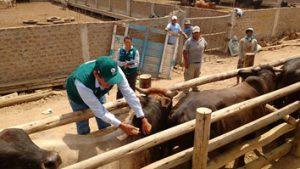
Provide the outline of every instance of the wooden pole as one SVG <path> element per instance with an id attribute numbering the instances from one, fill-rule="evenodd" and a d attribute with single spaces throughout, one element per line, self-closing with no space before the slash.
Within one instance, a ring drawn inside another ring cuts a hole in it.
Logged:
<path id="1" fill-rule="evenodd" d="M 252 99 L 230 106 L 214 112 L 212 115 L 212 123 L 224 118 L 224 117 L 238 113 L 255 107 L 256 106 L 263 104 L 265 104 L 269 102 L 277 99 L 290 94 L 292 93 L 300 90 L 300 82 L 298 82 L 287 87 L 265 94 Z"/>
<path id="2" fill-rule="evenodd" d="M 220 74 L 204 76 L 187 81 L 179 83 L 177 83 L 169 88 L 169 90 L 184 90 L 184 89 L 209 83 L 227 79 L 237 76 L 239 69 L 231 71 L 224 73 L 220 73 Z M 287 61 L 295 58 L 299 58 L 299 56 L 294 56 L 296 57 L 292 57 L 283 59 L 270 63 L 269 65 L 274 66 L 278 66 L 283 64 Z M 244 68 L 241 70 L 249 70 L 252 68 Z M 260 64 L 263 65 L 267 65 L 265 64 Z"/>
<path id="3" fill-rule="evenodd" d="M 274 150 L 255 160 L 250 162 L 243 167 L 243 169 L 255 169 L 262 168 L 270 163 L 270 161 L 273 161 L 280 158 L 285 155 L 288 154 L 292 147 L 292 143 L 290 140 L 288 141 L 282 145 L 274 149 Z"/>
<path id="4" fill-rule="evenodd" d="M 227 144 L 243 137 L 251 133 L 276 121 L 280 119 L 284 116 L 292 113 L 300 109 L 300 101 L 293 102 L 295 103 L 290 104 L 283 108 L 273 113 L 271 113 L 256 120 L 246 124 L 242 126 L 224 134 L 215 138 L 211 139 L 209 143 L 209 152 L 221 147 Z"/>
<path id="5" fill-rule="evenodd" d="M 207 169 L 215 169 L 220 168 L 230 162 L 234 160 L 244 154 L 255 149 L 262 147 L 270 143 L 286 133 L 287 133 L 291 131 L 296 128 L 288 124 L 284 123 L 281 124 L 273 128 L 267 132 L 256 138 L 248 141 L 246 141 L 232 148 L 216 157 L 215 157 L 209 161 Z"/>
<path id="6" fill-rule="evenodd" d="M 128 144 L 118 148 L 112 150 L 95 156 L 91 158 L 87 159 L 75 164 L 66 167 L 63 169 L 89 169 L 96 168 L 103 165 L 111 162 L 116 160 L 117 159 L 123 158 L 131 154 L 137 153 L 164 142 L 172 139 L 184 134 L 191 132 L 195 129 L 195 120 L 192 120 L 192 121 L 182 124 L 176 126 L 160 132 L 144 138 Z"/>
<path id="7" fill-rule="evenodd" d="M 118 148 L 93 157 L 93 158 L 88 159 L 72 165 L 67 167 L 68 169 L 79 168 L 85 169 L 86 168 L 91 168 L 100 166 L 124 157 L 133 153 L 139 152 L 159 144 L 177 137 L 184 134 L 188 133 L 194 130 L 195 126 L 195 120 L 191 120 L 191 121 L 181 124 L 148 137 L 139 140 Z M 273 92 L 243 102 L 238 104 L 236 104 L 218 111 L 219 112 L 216 117 L 213 112 L 212 117 L 212 121 L 216 121 L 227 116 L 241 111 L 246 108 L 253 107 L 264 103 L 269 102 L 278 98 L 289 94 L 295 91 L 300 89 L 300 82 Z M 243 136 L 243 132 L 246 131 L 251 132 L 255 123 L 253 123 L 245 129 L 238 129 L 240 131 L 231 135 L 226 134 L 221 137 L 226 141 L 224 141 L 218 137 L 210 144 L 214 144 L 213 146 L 209 145 L 209 151 L 224 145 L 230 142 L 235 140 L 236 136 L 240 136 L 239 138 Z M 293 106 L 288 108 L 290 111 L 294 110 L 296 106 L 299 106 L 299 102 L 295 102 Z M 276 116 L 280 114 L 286 115 L 286 111 L 281 110 Z M 280 117 L 268 117 L 275 120 Z M 264 121 L 270 121 L 270 118 Z M 224 113 L 225 115 L 219 114 Z M 246 106 L 249 104 L 251 106 Z"/>
<path id="8" fill-rule="evenodd" d="M 49 129 L 74 122 L 88 119 L 95 116 L 94 115 L 90 110 L 86 111 L 88 112 L 82 113 L 81 111 L 77 112 L 73 112 L 61 115 L 51 117 L 40 120 L 35 121 L 21 125 L 17 126 L 9 127 L 12 128 L 20 128 L 24 130 L 29 134 Z M 124 99 L 122 99 L 115 102 L 111 102 L 104 104 L 104 107 L 109 110 L 109 111 L 127 106 L 127 104 Z"/>
<path id="9" fill-rule="evenodd" d="M 186 162 L 187 162 L 192 159 L 193 152 L 194 148 L 193 147 L 186 150 L 180 152 L 171 156 L 167 157 L 163 159 L 148 165 L 142 168 L 143 169 L 167 169 L 175 167 Z"/>
<path id="10" fill-rule="evenodd" d="M 252 122 L 242 126 L 236 129 L 222 135 L 210 140 L 209 143 L 208 148 L 208 152 L 210 152 L 216 149 L 236 140 L 240 138 L 269 124 L 281 118 L 285 115 L 293 112 L 293 111 L 298 109 L 300 105 L 300 101 L 297 101 L 273 113 L 256 120 Z M 164 169 L 171 168 L 188 161 L 191 159 L 193 153 L 194 148 L 190 148 L 181 152 L 163 159 L 144 167 L 144 169 Z M 282 128 L 279 125 L 278 130 L 274 128 L 273 132 L 277 134 L 281 133 L 286 130 L 293 129 L 294 127 L 287 124 L 285 124 Z"/>
<path id="11" fill-rule="evenodd" d="M 300 157 L 300 123 L 297 124 L 299 125 L 297 125 L 294 139 L 293 143 L 292 152 L 293 155 L 298 158 Z"/>
<path id="12" fill-rule="evenodd" d="M 39 99 L 44 98 L 49 96 L 58 94 L 58 92 L 52 91 L 46 91 L 44 92 L 40 92 L 32 94 L 23 95 L 21 96 L 17 96 L 12 98 L 2 99 L 0 101 L 0 108 L 17 104 L 39 100 Z"/>
<path id="13" fill-rule="evenodd" d="M 210 135 L 211 117 L 212 110 L 207 108 L 197 108 L 196 119 L 195 133 L 194 140 L 194 147 L 193 160 L 193 164 L 192 168 L 195 169 L 206 169 L 208 156 L 207 158 L 208 152 L 208 144 Z"/>
<path id="14" fill-rule="evenodd" d="M 297 122 L 295 118 L 294 118 L 289 115 L 285 116 L 282 118 L 289 124 L 295 127 L 297 126 Z M 270 112 L 274 112 L 279 110 L 271 105 L 267 104 L 266 103 L 266 107 Z"/>

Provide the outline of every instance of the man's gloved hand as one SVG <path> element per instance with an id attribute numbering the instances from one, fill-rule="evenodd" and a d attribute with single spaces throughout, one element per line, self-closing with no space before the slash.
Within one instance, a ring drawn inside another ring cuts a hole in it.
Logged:
<path id="1" fill-rule="evenodd" d="M 140 119 L 142 120 L 142 131 L 144 135 L 149 135 L 150 134 L 152 129 L 152 125 L 148 122 L 147 118 L 143 117 L 145 118 Z"/>
<path id="2" fill-rule="evenodd" d="M 122 123 L 119 125 L 119 129 L 120 127 L 126 134 L 130 136 L 134 136 L 140 134 L 139 128 L 137 128 L 129 124 Z"/>

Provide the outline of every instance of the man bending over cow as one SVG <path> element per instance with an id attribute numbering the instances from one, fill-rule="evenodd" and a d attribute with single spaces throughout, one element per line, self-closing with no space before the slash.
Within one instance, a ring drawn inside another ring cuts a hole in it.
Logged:
<path id="1" fill-rule="evenodd" d="M 79 66 L 75 71 L 71 73 L 67 79 L 66 86 L 68 97 L 73 111 L 81 111 L 90 108 L 95 115 L 99 130 L 100 129 L 107 127 L 108 123 L 120 128 L 129 135 L 136 135 L 140 133 L 134 126 L 127 124 L 123 123 L 119 120 L 112 114 L 106 110 L 102 104 L 105 102 L 105 94 L 109 92 L 112 88 L 114 84 L 117 84 L 124 97 L 130 106 L 135 112 L 136 117 L 138 117 L 142 122 L 142 132 L 145 134 L 149 134 L 151 130 L 151 125 L 145 117 L 140 103 L 137 97 L 129 85 L 124 74 L 121 69 L 117 66 L 117 62 L 111 59 L 110 57 L 102 56 L 96 60 L 84 63 Z M 77 128 L 77 132 L 82 135 L 90 133 L 89 120 L 84 120 L 82 121 L 76 122 Z"/>

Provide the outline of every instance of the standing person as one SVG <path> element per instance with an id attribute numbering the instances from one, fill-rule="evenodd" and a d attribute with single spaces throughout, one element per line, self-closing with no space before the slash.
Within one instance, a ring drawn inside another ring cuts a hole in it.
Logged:
<path id="1" fill-rule="evenodd" d="M 74 71 L 68 76 L 66 84 L 66 88 L 69 101 L 73 111 L 83 111 L 90 108 L 96 117 L 97 124 L 99 129 L 107 127 L 107 123 L 111 124 L 122 129 L 126 133 L 129 135 L 136 135 L 140 133 L 137 128 L 131 125 L 123 123 L 119 120 L 104 107 L 103 104 L 105 100 L 105 94 L 109 92 L 112 88 L 114 84 L 117 84 L 122 93 L 129 105 L 135 112 L 136 117 L 141 119 L 142 123 L 142 132 L 145 134 L 149 134 L 151 130 L 151 125 L 145 117 L 140 103 L 137 97 L 131 88 L 130 88 L 125 76 L 121 69 L 117 66 L 117 62 L 111 59 L 110 57 L 102 56 L 96 60 L 88 62 L 82 64 Z M 82 135 L 90 133 L 89 120 L 84 120 L 82 121 L 76 122 L 77 130 L 78 134 Z"/>
<path id="2" fill-rule="evenodd" d="M 192 36 L 192 28 L 193 28 L 189 19 L 187 19 L 186 21 L 185 19 L 184 25 L 183 32 L 186 34 L 188 38 Z"/>
<path id="3" fill-rule="evenodd" d="M 237 66 L 238 69 L 244 67 L 244 63 L 246 58 L 246 53 L 252 53 L 256 54 L 257 50 L 257 41 L 253 34 L 254 34 L 254 29 L 252 28 L 247 28 L 246 31 L 246 36 L 240 40 L 239 45 L 239 58 Z M 239 77 L 237 77 L 237 83 L 239 83 Z M 252 66 L 254 65 L 250 65 L 248 66 Z"/>
<path id="4" fill-rule="evenodd" d="M 168 39 L 168 44 L 173 45 L 176 43 L 177 39 L 177 36 L 178 38 L 179 34 L 181 34 L 187 39 L 188 37 L 181 29 L 180 25 L 176 22 L 178 22 L 178 20 L 177 16 L 172 16 L 171 19 L 171 23 L 168 23 L 167 27 L 165 29 L 170 35 Z"/>
<path id="5" fill-rule="evenodd" d="M 133 91 L 135 91 L 136 79 L 138 74 L 139 60 L 139 53 L 137 49 L 132 45 L 132 38 L 127 36 L 128 37 L 124 37 L 124 46 L 119 49 L 119 53 L 118 64 L 121 68 L 125 75 L 127 80 L 128 80 L 129 85 Z M 119 88 L 117 94 L 117 99 L 122 98 L 123 96 Z"/>
<path id="6" fill-rule="evenodd" d="M 192 30 L 192 37 L 189 38 L 185 43 L 183 49 L 183 55 L 185 71 L 184 74 L 184 79 L 185 81 L 193 79 L 199 77 L 201 72 L 201 66 L 202 58 L 204 54 L 204 52 L 207 46 L 207 43 L 205 39 L 201 36 L 200 27 L 198 26 L 194 26 Z M 192 91 L 199 91 L 197 87 L 193 87 Z M 184 91 L 186 93 L 190 90 L 188 89 Z"/>

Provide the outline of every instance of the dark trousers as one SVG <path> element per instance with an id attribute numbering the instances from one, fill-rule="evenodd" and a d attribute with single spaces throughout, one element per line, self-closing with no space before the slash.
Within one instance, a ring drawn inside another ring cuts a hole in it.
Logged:
<path id="1" fill-rule="evenodd" d="M 126 78 L 129 84 L 129 85 L 134 92 L 136 88 L 135 88 L 137 76 L 138 74 L 136 73 L 131 75 L 126 75 Z M 117 99 L 123 98 L 123 96 L 120 90 L 118 88 L 117 97 L 116 95 Z"/>

